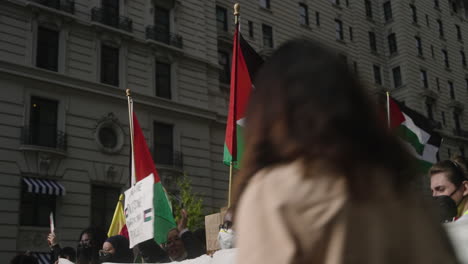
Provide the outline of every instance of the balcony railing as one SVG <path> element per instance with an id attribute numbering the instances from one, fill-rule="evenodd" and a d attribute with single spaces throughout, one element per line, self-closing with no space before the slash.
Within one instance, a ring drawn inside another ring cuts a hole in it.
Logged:
<path id="1" fill-rule="evenodd" d="M 182 48 L 183 46 L 183 42 L 182 37 L 176 34 L 174 34 L 166 30 L 164 30 L 155 26 L 147 26 L 146 29 L 146 38 L 149 39 L 169 45 L 174 46 L 178 48 Z"/>
<path id="2" fill-rule="evenodd" d="M 23 145 L 28 145 L 45 147 L 52 148 L 62 151 L 66 151 L 67 145 L 66 134 L 62 131 L 56 130 L 48 126 L 39 126 L 35 127 L 22 127 L 22 135 L 21 139 Z"/>
<path id="3" fill-rule="evenodd" d="M 43 5 L 47 7 L 52 8 L 69 13 L 74 14 L 75 8 L 75 4 L 74 0 L 30 0 L 33 2 Z"/>
<path id="4" fill-rule="evenodd" d="M 183 156 L 182 152 L 176 151 L 169 151 L 160 149 L 157 154 L 152 150 L 153 155 L 153 159 L 157 168 L 158 166 L 171 167 L 177 169 L 182 169 L 183 167 Z"/>
<path id="5" fill-rule="evenodd" d="M 130 32 L 132 32 L 132 21 L 131 19 L 127 17 L 121 16 L 115 12 L 109 11 L 108 9 L 102 8 L 94 7 L 91 12 L 91 20 L 94 21 L 98 22 L 105 25 L 119 29 Z"/>
<path id="6" fill-rule="evenodd" d="M 467 131 L 460 129 L 454 129 L 453 132 L 454 135 L 457 136 L 461 137 L 468 138 L 468 131 Z"/>

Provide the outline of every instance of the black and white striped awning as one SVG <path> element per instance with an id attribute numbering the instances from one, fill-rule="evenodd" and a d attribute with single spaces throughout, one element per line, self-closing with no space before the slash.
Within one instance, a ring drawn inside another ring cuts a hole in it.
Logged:
<path id="1" fill-rule="evenodd" d="M 61 196 L 66 194 L 66 191 L 63 185 L 58 182 L 53 180 L 34 178 L 30 178 L 24 177 L 23 180 L 26 183 L 28 192 L 40 194 L 45 194 Z"/>
<path id="2" fill-rule="evenodd" d="M 51 255 L 50 253 L 38 252 L 31 252 L 31 255 L 37 258 L 39 264 L 50 264 L 51 262 Z"/>

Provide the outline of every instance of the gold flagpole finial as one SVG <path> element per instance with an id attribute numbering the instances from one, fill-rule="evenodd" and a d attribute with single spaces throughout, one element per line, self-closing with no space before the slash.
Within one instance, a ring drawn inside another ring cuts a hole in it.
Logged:
<path id="1" fill-rule="evenodd" d="M 131 96 L 131 90 L 130 89 L 126 89 L 126 96 L 129 97 Z"/>
<path id="2" fill-rule="evenodd" d="M 236 25 L 239 21 L 240 9 L 240 5 L 239 3 L 235 3 L 234 6 L 234 13 L 233 13 L 235 17 L 235 23 Z"/>

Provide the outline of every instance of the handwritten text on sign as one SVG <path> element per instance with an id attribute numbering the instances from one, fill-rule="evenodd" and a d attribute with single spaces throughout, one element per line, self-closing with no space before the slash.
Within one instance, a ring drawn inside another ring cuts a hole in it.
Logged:
<path id="1" fill-rule="evenodd" d="M 153 174 L 151 174 L 137 183 L 131 188 L 125 192 L 125 207 L 126 223 L 129 235 L 130 243 L 130 248 L 131 248 L 140 243 L 154 237 L 154 230 L 153 223 L 154 219 L 153 196 L 153 191 L 154 179 Z"/>

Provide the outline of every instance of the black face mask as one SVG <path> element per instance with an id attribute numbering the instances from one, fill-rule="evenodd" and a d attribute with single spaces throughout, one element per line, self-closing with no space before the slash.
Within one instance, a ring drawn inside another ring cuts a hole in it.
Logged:
<path id="1" fill-rule="evenodd" d="M 92 256 L 92 248 L 90 245 L 86 244 L 84 244 L 84 245 L 80 243 L 77 248 L 77 255 L 79 259 L 88 259 L 90 260 Z"/>
<path id="2" fill-rule="evenodd" d="M 101 263 L 108 262 L 112 262 L 116 259 L 114 259 L 114 255 L 113 254 L 103 253 L 100 252 L 99 257 L 99 262 Z"/>

